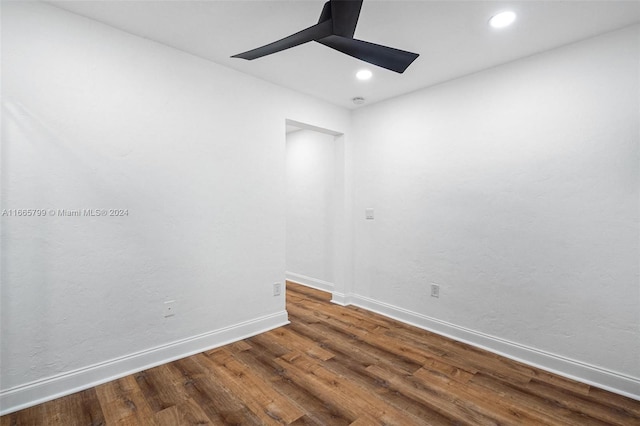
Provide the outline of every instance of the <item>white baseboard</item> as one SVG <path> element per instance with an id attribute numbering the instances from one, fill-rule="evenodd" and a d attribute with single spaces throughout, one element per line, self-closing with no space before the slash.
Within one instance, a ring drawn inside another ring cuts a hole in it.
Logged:
<path id="1" fill-rule="evenodd" d="M 333 292 L 334 284 L 329 282 L 318 279 L 300 274 L 286 271 L 285 275 L 286 279 L 290 281 L 310 287 L 320 290 L 328 292 Z"/>
<path id="2" fill-rule="evenodd" d="M 94 365 L 15 387 L 0 392 L 0 415 L 4 415 L 64 396 L 72 394 L 141 371 L 256 335 L 284 325 L 289 324 L 287 312 L 282 311 L 277 313 L 261 317 L 198 335 Z"/>
<path id="3" fill-rule="evenodd" d="M 347 306 L 353 303 L 352 302 L 351 294 L 345 294 L 337 292 L 333 292 L 331 302 L 337 304 L 341 306 Z"/>
<path id="4" fill-rule="evenodd" d="M 526 364 L 575 380 L 635 399 L 640 401 L 640 379 L 547 352 L 475 331 L 449 323 L 366 297 L 354 294 L 337 296 L 335 293 L 333 302 L 344 305 L 351 304 L 383 315 L 400 321 L 489 351 Z"/>

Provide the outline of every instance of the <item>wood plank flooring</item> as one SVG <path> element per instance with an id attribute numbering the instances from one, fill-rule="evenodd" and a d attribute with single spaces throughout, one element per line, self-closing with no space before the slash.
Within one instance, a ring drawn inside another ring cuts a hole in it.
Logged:
<path id="1" fill-rule="evenodd" d="M 357 308 L 331 304 L 327 293 L 287 283 L 287 303 L 291 324 L 254 337 L 117 380 L 85 391 L 2 417 L 0 425 L 258 425 L 491 425 L 640 425 L 640 402 L 551 374 Z"/>

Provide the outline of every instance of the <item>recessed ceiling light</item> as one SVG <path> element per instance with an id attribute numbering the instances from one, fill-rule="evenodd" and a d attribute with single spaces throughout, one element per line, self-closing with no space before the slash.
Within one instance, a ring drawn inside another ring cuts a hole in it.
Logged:
<path id="1" fill-rule="evenodd" d="M 372 77 L 372 73 L 370 70 L 365 69 L 358 71 L 356 74 L 356 78 L 360 80 L 368 80 Z"/>
<path id="2" fill-rule="evenodd" d="M 510 25 L 514 22 L 516 18 L 516 14 L 512 11 L 504 11 L 493 16 L 489 21 L 489 25 L 494 28 L 502 28 L 506 27 Z"/>

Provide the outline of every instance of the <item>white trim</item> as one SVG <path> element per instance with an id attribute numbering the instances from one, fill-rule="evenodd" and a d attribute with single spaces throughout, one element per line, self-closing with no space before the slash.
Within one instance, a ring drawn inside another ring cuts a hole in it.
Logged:
<path id="1" fill-rule="evenodd" d="M 350 303 L 354 305 L 400 321 L 489 351 L 506 357 L 553 373 L 635 399 L 640 401 L 640 378 L 634 377 L 568 358 L 462 327 L 366 297 L 355 294 L 338 298 L 334 295 L 335 303 L 346 305 Z"/>
<path id="2" fill-rule="evenodd" d="M 282 311 L 264 316 L 226 327 L 114 359 L 5 390 L 0 392 L 0 415 L 4 415 L 45 402 L 74 393 L 151 368 L 262 333 L 289 323 L 287 311 Z"/>
<path id="3" fill-rule="evenodd" d="M 344 133 L 313 125 L 294 120 L 290 119 L 285 119 L 285 124 L 297 127 L 303 130 L 309 130 L 333 136 L 340 136 L 344 134 Z"/>
<path id="4" fill-rule="evenodd" d="M 331 302 L 337 304 L 341 306 L 347 306 L 351 304 L 352 304 L 352 295 L 350 294 L 345 294 L 337 292 L 333 292 L 335 293 L 332 293 L 332 297 Z"/>
<path id="5" fill-rule="evenodd" d="M 333 292 L 334 287 L 333 283 L 296 273 L 287 271 L 285 274 L 286 279 L 293 282 L 320 290 L 328 292 Z"/>

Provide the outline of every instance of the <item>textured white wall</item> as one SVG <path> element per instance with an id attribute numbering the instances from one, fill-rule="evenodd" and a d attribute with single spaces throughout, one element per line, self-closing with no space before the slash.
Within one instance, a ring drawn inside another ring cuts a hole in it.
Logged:
<path id="1" fill-rule="evenodd" d="M 334 204 L 336 188 L 336 144 L 332 135 L 309 130 L 300 130 L 287 134 L 287 153 L 286 168 L 287 194 L 286 269 L 288 273 L 323 281 L 329 284 L 333 284 L 333 276 Z"/>
<path id="2" fill-rule="evenodd" d="M 2 218 L 0 338 L 0 396 L 84 368 L 283 311 L 283 299 L 271 297 L 271 283 L 282 280 L 285 263 L 285 158 L 284 125 L 286 118 L 350 134 L 342 148 L 346 153 L 345 189 L 338 214 L 349 217 L 354 196 L 355 269 L 346 263 L 335 283 L 345 296 L 352 292 L 400 308 L 605 369 L 638 378 L 640 306 L 638 250 L 638 27 L 575 44 L 354 112 L 351 125 L 348 112 L 42 4 L 7 2 L 2 4 L 2 209 L 35 208 L 127 208 L 130 216 L 119 218 Z M 333 257 L 350 260 L 351 226 L 343 224 Z M 176 317 L 162 318 L 162 301 L 176 299 Z M 441 299 L 427 297 L 431 281 L 441 284 Z M 376 207 L 376 221 L 364 221 L 364 208 Z"/>
<path id="3" fill-rule="evenodd" d="M 355 274 L 354 293 L 397 312 L 404 310 L 609 371 L 640 379 L 639 183 L 639 35 L 637 26 L 538 55 L 355 111 L 352 123 L 354 150 Z M 429 297 L 429 284 L 441 284 L 440 299 Z M 376 220 L 364 221 L 364 209 L 376 208 Z"/>
<path id="4" fill-rule="evenodd" d="M 11 2 L 2 4 L 2 209 L 128 209 L 127 217 L 2 217 L 1 386 L 5 393 L 67 373 L 235 325 L 284 311 L 284 297 L 272 297 L 272 284 L 284 280 L 285 256 L 285 118 L 343 131 L 349 124 L 349 112 L 163 46 L 40 3 Z M 175 300 L 176 316 L 163 318 L 163 301 Z M 69 386 L 85 386 L 82 377 Z M 98 374 L 92 380 L 106 379 Z"/>

